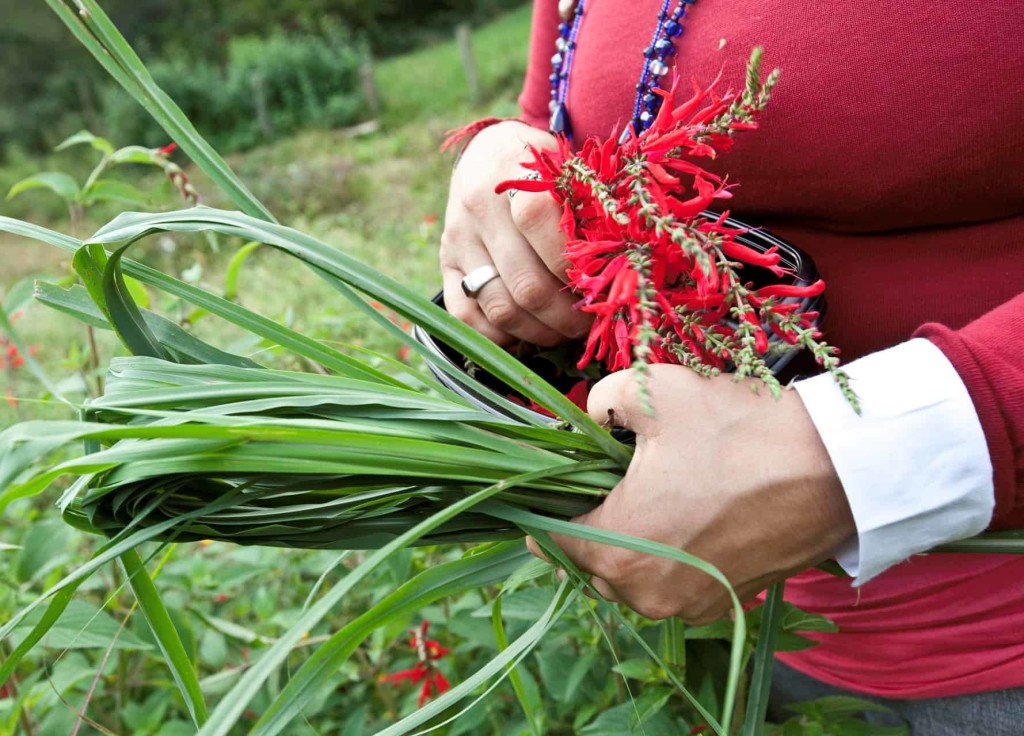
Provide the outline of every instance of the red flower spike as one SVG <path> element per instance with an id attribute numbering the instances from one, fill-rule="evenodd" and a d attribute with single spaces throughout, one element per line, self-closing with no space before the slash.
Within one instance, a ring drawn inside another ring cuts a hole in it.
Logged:
<path id="1" fill-rule="evenodd" d="M 680 362 L 722 370 L 726 364 L 743 365 L 770 382 L 746 348 L 752 341 L 755 352 L 764 355 L 770 347 L 769 333 L 790 344 L 803 342 L 812 331 L 813 315 L 802 314 L 796 300 L 819 295 L 825 284 L 770 284 L 755 290 L 742 266 L 764 269 L 780 279 L 791 274 L 775 250 L 759 251 L 735 240 L 745 231 L 726 225 L 727 212 L 711 219 L 702 214 L 717 200 L 732 198 L 734 184 L 700 166 L 700 159 L 712 159 L 732 148 L 735 132 L 757 129 L 757 118 L 770 88 L 766 82 L 755 95 L 718 91 L 721 74 L 706 88 L 693 81 L 690 99 L 673 107 L 681 82 L 677 79 L 669 90 L 655 90 L 664 100 L 651 126 L 643 133 L 584 140 L 577 150 L 565 136 L 557 136 L 555 150 L 529 148 L 531 160 L 523 167 L 538 174 L 536 179 L 502 181 L 495 190 L 547 191 L 560 208 L 569 286 L 574 292 L 577 309 L 595 315 L 577 366 L 581 369 L 596 361 L 612 372 L 630 366 L 638 346 L 645 362 Z M 568 392 L 578 405 L 585 401 L 586 382 L 576 382 Z M 740 332 L 731 318 L 737 312 L 744 323 Z"/>
<path id="2" fill-rule="evenodd" d="M 755 338 L 755 350 L 760 354 L 765 354 L 769 348 L 769 341 L 766 333 L 759 325 L 754 332 Z"/>
<path id="3" fill-rule="evenodd" d="M 499 123 L 511 120 L 517 120 L 517 118 L 488 117 L 474 122 L 462 127 L 447 131 L 446 138 L 442 144 L 440 150 L 444 152 L 453 147 L 460 144 L 466 143 L 481 131 L 490 126 Z"/>
<path id="4" fill-rule="evenodd" d="M 524 179 L 513 179 L 504 181 L 498 184 L 494 190 L 496 194 L 501 194 L 513 189 L 520 191 L 533 192 L 553 191 L 553 184 L 542 180 Z"/>
<path id="5" fill-rule="evenodd" d="M 423 683 L 417 703 L 418 707 L 422 708 L 428 700 L 431 693 L 432 680 L 428 677 Z"/>
<path id="6" fill-rule="evenodd" d="M 413 667 L 393 673 L 379 675 L 379 681 L 396 685 L 407 680 L 416 685 L 423 683 L 419 695 L 418 703 L 421 708 L 429 698 L 432 691 L 439 694 L 450 688 L 448 681 L 433 664 L 449 653 L 449 649 L 441 646 L 437 641 L 426 639 L 429 622 L 425 620 L 421 624 L 419 630 L 413 629 L 409 631 L 409 646 L 416 653 L 418 661 Z"/>
<path id="7" fill-rule="evenodd" d="M 825 291 L 825 282 L 820 279 L 808 285 L 770 285 L 760 288 L 756 293 L 759 298 L 780 297 L 796 297 L 805 298 L 819 295 Z"/>

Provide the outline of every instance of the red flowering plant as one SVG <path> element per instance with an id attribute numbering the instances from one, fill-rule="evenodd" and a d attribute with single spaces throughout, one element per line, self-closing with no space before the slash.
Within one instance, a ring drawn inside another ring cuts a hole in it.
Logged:
<path id="1" fill-rule="evenodd" d="M 782 387 L 766 361 L 769 351 L 780 349 L 769 341 L 770 332 L 783 349 L 805 348 L 831 374 L 855 409 L 858 403 L 833 347 L 824 342 L 816 324 L 818 312 L 802 310 L 802 299 L 822 294 L 825 282 L 785 283 L 790 274 L 775 247 L 760 252 L 736 240 L 744 231 L 727 225 L 728 212 L 712 217 L 705 211 L 717 200 L 730 199 L 732 184 L 700 164 L 732 149 L 735 133 L 754 130 L 779 75 L 775 69 L 762 82 L 760 72 L 761 51 L 757 48 L 751 57 L 744 91 L 717 93 L 718 80 L 705 88 L 693 82 L 693 95 L 680 106 L 671 105 L 679 82 L 669 91 L 655 90 L 665 101 L 650 127 L 638 135 L 632 132 L 621 142 L 616 134 L 606 139 L 588 138 L 577 152 L 563 135 L 554 151 L 531 147 L 532 160 L 523 166 L 535 173 L 532 179 L 503 181 L 495 191 L 518 190 L 549 193 L 562 208 L 561 227 L 565 234 L 569 285 L 580 297 L 578 308 L 595 316 L 577 365 L 580 370 L 597 361 L 610 372 L 629 367 L 642 371 L 653 362 L 685 365 L 706 376 L 732 368 L 737 377 L 756 376 L 777 396 Z M 772 274 L 778 280 L 756 286 L 744 273 L 745 266 Z"/>
<path id="2" fill-rule="evenodd" d="M 11 408 L 17 410 L 19 406 L 19 401 L 16 395 L 15 388 L 18 373 L 26 364 L 26 354 L 21 350 L 12 337 L 0 331 L 0 370 L 3 374 L 5 384 L 4 389 L 4 399 Z M 23 311 L 17 310 L 6 316 L 9 330 L 14 328 L 12 324 L 21 317 Z M 27 355 L 34 356 L 38 353 L 38 345 L 27 346 Z M 0 314 L 0 320 L 4 319 Z"/>
<path id="3" fill-rule="evenodd" d="M 415 628 L 410 630 L 410 646 L 417 656 L 417 663 L 411 668 L 380 676 L 380 681 L 395 684 L 408 680 L 414 685 L 422 683 L 418 699 L 418 707 L 422 707 L 433 694 L 439 695 L 450 689 L 450 683 L 437 667 L 435 663 L 449 653 L 449 649 L 442 646 L 436 641 L 427 638 L 429 622 L 424 619 L 418 632 Z"/>

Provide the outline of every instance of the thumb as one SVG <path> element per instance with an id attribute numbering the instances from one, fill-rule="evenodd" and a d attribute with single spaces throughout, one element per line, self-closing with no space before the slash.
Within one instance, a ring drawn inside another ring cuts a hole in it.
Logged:
<path id="1" fill-rule="evenodd" d="M 604 545 L 584 539 L 564 534 L 551 533 L 550 538 L 561 550 L 582 572 L 596 575 L 595 564 Z M 572 523 L 601 528 L 601 511 L 604 505 L 600 505 L 591 511 L 572 519 Z"/>
<path id="2" fill-rule="evenodd" d="M 630 369 L 613 373 L 597 382 L 590 391 L 587 402 L 588 413 L 592 419 L 607 428 L 622 427 L 633 431 L 641 435 L 646 434 L 654 418 L 653 412 L 645 409 L 640 397 L 639 377 L 635 370 Z"/>

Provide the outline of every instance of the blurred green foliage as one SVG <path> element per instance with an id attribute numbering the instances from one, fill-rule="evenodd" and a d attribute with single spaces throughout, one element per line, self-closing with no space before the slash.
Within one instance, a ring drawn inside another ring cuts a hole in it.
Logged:
<path id="1" fill-rule="evenodd" d="M 275 29 L 269 36 L 240 36 L 228 40 L 226 66 L 177 52 L 149 66 L 155 80 L 182 108 L 186 114 L 219 150 L 240 150 L 305 127 L 341 128 L 369 117 L 360 80 L 360 68 L 369 58 L 368 50 L 340 25 L 328 22 L 320 35 L 290 33 Z M 166 143 L 166 134 L 121 88 L 108 83 L 101 92 L 103 129 L 116 139 L 135 141 L 153 147 Z"/>
<path id="2" fill-rule="evenodd" d="M 324 126 L 344 125 L 365 117 L 357 69 L 364 54 L 385 57 L 405 53 L 428 42 L 450 37 L 452 25 L 461 21 L 479 22 L 509 8 L 524 5 L 522 0 L 406 0 L 210 0 L 105 0 L 102 5 L 189 115 L 221 150 L 243 148 L 314 122 Z M 42 152 L 80 128 L 101 130 L 117 138 L 156 144 L 131 101 L 108 82 L 101 71 L 42 2 L 0 1 L 0 130 L 0 160 L 18 156 L 17 149 Z M 254 112 L 262 94 L 274 112 L 269 121 Z"/>

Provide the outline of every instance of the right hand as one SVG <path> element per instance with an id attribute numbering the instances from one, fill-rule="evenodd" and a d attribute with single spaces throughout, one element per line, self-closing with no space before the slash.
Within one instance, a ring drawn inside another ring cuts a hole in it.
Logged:
<path id="1" fill-rule="evenodd" d="M 520 178 L 529 172 L 520 165 L 531 159 L 527 144 L 540 148 L 555 148 L 556 142 L 552 135 L 517 121 L 506 121 L 481 130 L 468 144 L 452 176 L 440 252 L 446 310 L 497 343 L 506 345 L 519 339 L 542 346 L 551 346 L 586 335 L 592 316 L 573 308 L 578 299 L 565 286 L 564 235 L 560 229 L 561 210 L 549 193 L 517 192 L 514 198 L 493 191 L 500 182 Z M 460 285 L 464 275 L 484 265 L 493 265 L 500 275 L 482 288 L 476 299 L 467 298 Z"/>

